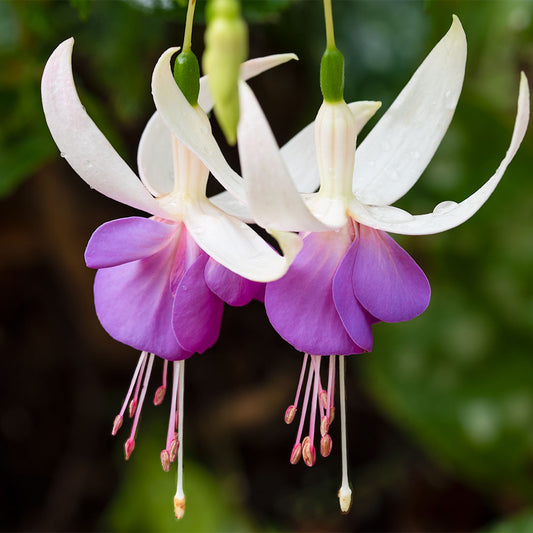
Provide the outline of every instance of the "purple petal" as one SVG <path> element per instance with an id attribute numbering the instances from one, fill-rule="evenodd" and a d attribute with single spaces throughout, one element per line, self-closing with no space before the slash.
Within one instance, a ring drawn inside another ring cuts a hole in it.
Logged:
<path id="1" fill-rule="evenodd" d="M 130 217 L 107 222 L 95 230 L 90 239 L 85 252 L 85 260 L 88 267 L 93 268 L 104 268 L 111 267 L 148 257 L 156 253 L 168 244 L 180 226 L 176 224 L 168 224 L 147 218 L 137 217 Z"/>
<path id="2" fill-rule="evenodd" d="M 386 322 L 396 322 L 409 320 L 419 315 L 427 308 L 430 298 L 430 288 L 429 283 L 424 273 L 411 257 L 386 233 L 360 224 L 360 239 L 353 272 L 353 287 L 359 301 L 373 316 Z"/>
<path id="3" fill-rule="evenodd" d="M 345 354 L 361 353 L 363 350 L 350 338 L 338 314 L 333 300 L 332 285 L 335 272 L 349 246 L 351 238 L 345 228 L 339 231 L 311 233 L 304 238 L 302 249 L 283 278 L 267 284 L 265 295 L 266 310 L 271 323 L 278 333 L 298 350 L 316 355 Z"/>
<path id="4" fill-rule="evenodd" d="M 96 311 L 101 324 L 112 337 L 139 350 L 147 351 L 169 360 L 183 359 L 192 355 L 193 351 L 189 351 L 180 346 L 173 332 L 172 321 L 173 296 L 170 289 L 170 276 L 176 260 L 177 241 L 172 243 L 148 258 L 98 270 L 94 286 Z"/>
<path id="5" fill-rule="evenodd" d="M 176 290 L 173 309 L 173 327 L 177 338 L 180 344 L 189 350 L 201 353 L 212 346 L 217 340 L 220 329 L 224 303 L 210 290 L 205 281 L 204 274 L 205 267 L 209 257 L 206 253 L 202 253 L 185 273 Z"/>
<path id="6" fill-rule="evenodd" d="M 346 330 L 354 342 L 366 351 L 372 351 L 373 339 L 371 325 L 373 317 L 369 314 L 359 302 L 353 288 L 353 275 L 355 259 L 357 254 L 359 242 L 359 238 L 357 236 L 340 263 L 333 280 L 333 298 L 337 311 Z"/>
<path id="7" fill-rule="evenodd" d="M 205 270 L 205 280 L 210 290 L 226 303 L 233 306 L 243 306 L 250 302 L 253 298 L 263 292 L 264 283 L 251 281 L 229 270 L 213 259 L 209 257 Z"/>

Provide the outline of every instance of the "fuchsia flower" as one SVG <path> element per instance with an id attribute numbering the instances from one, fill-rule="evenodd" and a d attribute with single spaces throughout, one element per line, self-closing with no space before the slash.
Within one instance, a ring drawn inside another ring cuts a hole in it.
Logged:
<path id="1" fill-rule="evenodd" d="M 241 165 L 250 211 L 259 224 L 277 229 L 303 231 L 303 248 L 284 277 L 266 285 L 265 304 L 269 319 L 280 335 L 305 355 L 295 401 L 286 412 L 286 422 L 294 420 L 309 353 L 311 358 L 298 433 L 290 459 L 294 464 L 302 456 L 310 467 L 315 463 L 314 426 L 318 408 L 321 421 L 321 453 L 325 456 L 331 452 L 331 438 L 328 433 L 333 414 L 335 356 L 369 352 L 372 348 L 372 324 L 378 321 L 393 322 L 409 320 L 426 310 L 430 297 L 430 285 L 420 266 L 384 231 L 410 235 L 433 234 L 453 228 L 470 218 L 491 195 L 523 139 L 529 119 L 529 91 L 525 74 L 521 75 L 517 115 L 510 146 L 495 174 L 477 191 L 461 203 L 448 201 L 438 204 L 430 214 L 414 215 L 391 205 L 414 185 L 433 156 L 452 118 L 462 86 L 466 57 L 466 39 L 458 18 L 454 16 L 451 28 L 421 65 L 389 109 L 356 150 L 356 135 L 381 104 L 374 102 L 360 102 L 348 105 L 343 101 L 324 101 L 315 121 L 279 150 L 267 121 L 252 92 L 245 83 L 241 82 L 241 120 L 238 131 Z M 345 432 L 343 418 L 344 358 L 340 356 L 341 412 L 343 479 L 339 495 L 342 511 L 347 511 L 352 500 L 347 476 Z M 318 232 L 306 224 L 308 218 L 295 215 L 305 204 L 316 220 L 327 226 L 326 231 Z M 323 389 L 320 378 L 320 360 L 323 355 L 330 356 L 328 387 Z M 308 435 L 301 441 L 309 398 L 312 398 Z M 294 207 L 286 213 L 286 205 Z"/>
<path id="2" fill-rule="evenodd" d="M 175 499 L 176 516 L 181 517 L 184 511 L 184 498 L 182 482 L 183 390 L 184 360 L 197 352 L 203 352 L 215 343 L 219 334 L 224 302 L 241 307 L 254 298 L 263 299 L 264 283 L 283 275 L 301 246 L 300 239 L 294 234 L 275 233 L 286 256 L 281 256 L 243 222 L 227 212 L 238 213 L 240 202 L 223 197 L 208 199 L 205 194 L 209 170 L 182 142 L 165 120 L 167 114 L 174 115 L 163 104 L 149 121 L 140 142 L 138 154 L 140 180 L 119 156 L 87 114 L 78 98 L 72 77 L 71 62 L 73 38 L 58 46 L 47 63 L 42 80 L 43 106 L 50 131 L 63 156 L 89 185 L 109 197 L 152 214 L 152 218 L 132 217 L 108 222 L 97 229 L 90 239 L 85 254 L 87 266 L 98 269 L 94 283 L 95 305 L 99 320 L 112 337 L 142 352 L 123 406 L 113 425 L 113 435 L 121 427 L 126 406 L 130 402 L 129 417 L 135 417 L 130 435 L 125 445 L 126 460 L 131 455 L 140 414 L 154 360 L 154 354 L 164 359 L 163 382 L 156 392 L 154 403 L 161 404 L 167 387 L 168 361 L 173 361 L 174 372 L 170 415 L 166 445 L 161 454 L 162 467 L 168 471 L 171 463 L 178 457 L 178 487 Z M 200 105 L 190 107 L 173 80 L 170 65 L 171 52 L 164 54 L 158 64 L 158 71 L 176 98 L 183 100 L 184 114 L 191 114 L 200 122 L 196 134 L 202 138 L 212 138 L 206 112 L 213 106 L 205 78 L 201 79 Z M 241 76 L 248 78 L 293 58 L 292 53 L 247 61 L 242 67 Z M 230 189 L 244 199 L 240 177 L 232 172 Z M 166 150 L 172 155 L 168 161 L 159 155 Z M 161 82 L 155 76 L 154 91 L 158 92 Z"/>

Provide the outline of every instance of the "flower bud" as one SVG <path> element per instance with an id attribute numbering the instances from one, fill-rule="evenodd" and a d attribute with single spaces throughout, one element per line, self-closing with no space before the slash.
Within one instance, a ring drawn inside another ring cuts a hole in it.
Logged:
<path id="1" fill-rule="evenodd" d="M 246 24 L 240 15 L 240 8 L 238 0 L 210 0 L 207 13 L 208 24 L 205 34 L 205 50 L 202 60 L 203 72 L 208 75 L 208 81 L 214 103 L 214 111 L 223 132 L 229 144 L 235 144 L 237 128 L 239 117 L 239 105 L 238 84 L 240 65 L 246 58 L 248 52 Z"/>

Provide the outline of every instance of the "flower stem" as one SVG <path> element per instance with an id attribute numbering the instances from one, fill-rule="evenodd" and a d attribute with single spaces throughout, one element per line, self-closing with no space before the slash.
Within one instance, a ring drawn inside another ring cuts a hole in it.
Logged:
<path id="1" fill-rule="evenodd" d="M 193 23 L 194 13 L 196 4 L 196 0 L 189 0 L 188 5 L 186 19 L 186 23 L 184 35 L 183 46 L 183 51 L 186 52 L 191 50 L 192 29 Z"/>
<path id="2" fill-rule="evenodd" d="M 324 10 L 326 33 L 327 45 L 327 49 L 332 50 L 336 48 L 335 44 L 334 31 L 332 11 L 332 0 L 324 0 Z"/>

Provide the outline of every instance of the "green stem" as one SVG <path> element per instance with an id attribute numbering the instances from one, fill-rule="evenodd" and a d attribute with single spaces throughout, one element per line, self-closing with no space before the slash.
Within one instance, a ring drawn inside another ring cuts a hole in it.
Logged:
<path id="1" fill-rule="evenodd" d="M 183 47 L 183 51 L 186 52 L 190 50 L 191 48 L 192 31 L 194 14 L 196 2 L 196 0 L 189 0 L 188 4 L 185 30 L 184 34 Z"/>
<path id="2" fill-rule="evenodd" d="M 332 0 L 324 0 L 324 10 L 326 31 L 327 49 L 331 50 L 336 48 L 335 44 L 334 33 L 333 19 L 332 12 Z"/>

